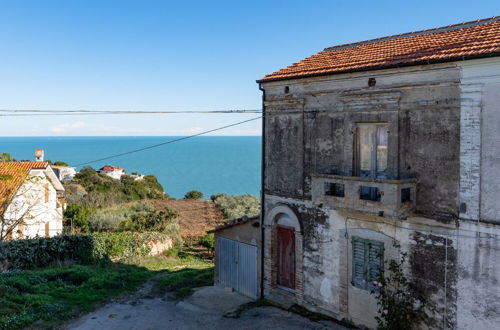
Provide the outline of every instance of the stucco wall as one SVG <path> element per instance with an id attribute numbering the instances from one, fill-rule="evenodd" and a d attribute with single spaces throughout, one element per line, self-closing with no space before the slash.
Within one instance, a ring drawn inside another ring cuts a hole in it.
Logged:
<path id="1" fill-rule="evenodd" d="M 6 210 L 4 217 L 7 219 L 18 219 L 22 217 L 24 223 L 23 227 L 23 235 L 18 234 L 19 226 L 14 229 L 13 238 L 16 239 L 21 237 L 26 238 L 45 237 L 45 228 L 47 222 L 49 225 L 49 236 L 55 236 L 62 233 L 62 207 L 58 204 L 57 197 L 57 192 L 51 182 L 42 170 L 31 170 L 25 182 L 19 189 L 16 195 Z M 46 184 L 48 188 L 48 201 L 45 200 L 46 193 L 45 188 Z"/>

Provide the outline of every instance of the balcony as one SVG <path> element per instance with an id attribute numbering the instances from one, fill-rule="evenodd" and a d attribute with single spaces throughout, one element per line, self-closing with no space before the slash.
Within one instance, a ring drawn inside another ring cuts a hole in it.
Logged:
<path id="1" fill-rule="evenodd" d="M 372 215 L 394 218 L 404 218 L 414 210 L 416 201 L 416 191 L 417 179 L 392 180 L 388 179 L 376 179 L 357 177 L 330 175 L 312 175 L 312 201 L 316 204 L 322 204 L 333 209 L 342 209 L 353 212 L 359 212 Z"/>

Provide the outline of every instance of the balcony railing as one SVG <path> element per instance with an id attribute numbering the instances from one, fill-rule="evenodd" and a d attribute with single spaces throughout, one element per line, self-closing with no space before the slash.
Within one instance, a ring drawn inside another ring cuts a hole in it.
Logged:
<path id="1" fill-rule="evenodd" d="M 312 199 L 315 204 L 321 204 L 336 209 L 342 209 L 374 215 L 395 218 L 404 218 L 414 210 L 416 201 L 416 191 L 417 179 L 411 179 L 394 180 L 386 179 L 376 179 L 357 177 L 330 175 L 312 175 Z"/>

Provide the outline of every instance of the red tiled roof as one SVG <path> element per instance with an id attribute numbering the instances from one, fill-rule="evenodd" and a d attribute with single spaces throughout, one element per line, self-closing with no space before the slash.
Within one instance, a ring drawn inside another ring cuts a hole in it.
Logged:
<path id="1" fill-rule="evenodd" d="M 0 214 L 3 214 L 8 204 L 15 195 L 20 186 L 26 178 L 30 170 L 35 169 L 44 169 L 48 167 L 48 162 L 0 162 Z"/>
<path id="2" fill-rule="evenodd" d="M 116 166 L 108 165 L 103 166 L 100 170 L 101 171 L 106 171 L 108 172 L 113 171 L 122 170 L 124 169 Z"/>
<path id="3" fill-rule="evenodd" d="M 494 56 L 500 56 L 500 17 L 496 16 L 491 18 L 433 29 L 397 35 L 327 48 L 323 51 L 266 76 L 257 82 L 278 80 L 361 71 L 453 61 Z"/>

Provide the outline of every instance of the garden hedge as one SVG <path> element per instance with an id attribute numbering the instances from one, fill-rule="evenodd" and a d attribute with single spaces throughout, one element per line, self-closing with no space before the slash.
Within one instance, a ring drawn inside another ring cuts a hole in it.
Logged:
<path id="1" fill-rule="evenodd" d="M 151 250 L 147 243 L 151 241 L 162 241 L 168 239 L 168 236 L 158 233 L 143 233 L 123 232 L 115 233 L 103 232 L 86 235 L 59 236 L 55 237 L 20 240 L 5 242 L 0 242 L 0 271 L 8 269 L 32 269 L 46 266 L 57 263 L 71 262 L 82 264 L 91 264 L 113 259 L 113 260 L 136 256 L 143 256 L 149 254 Z"/>

